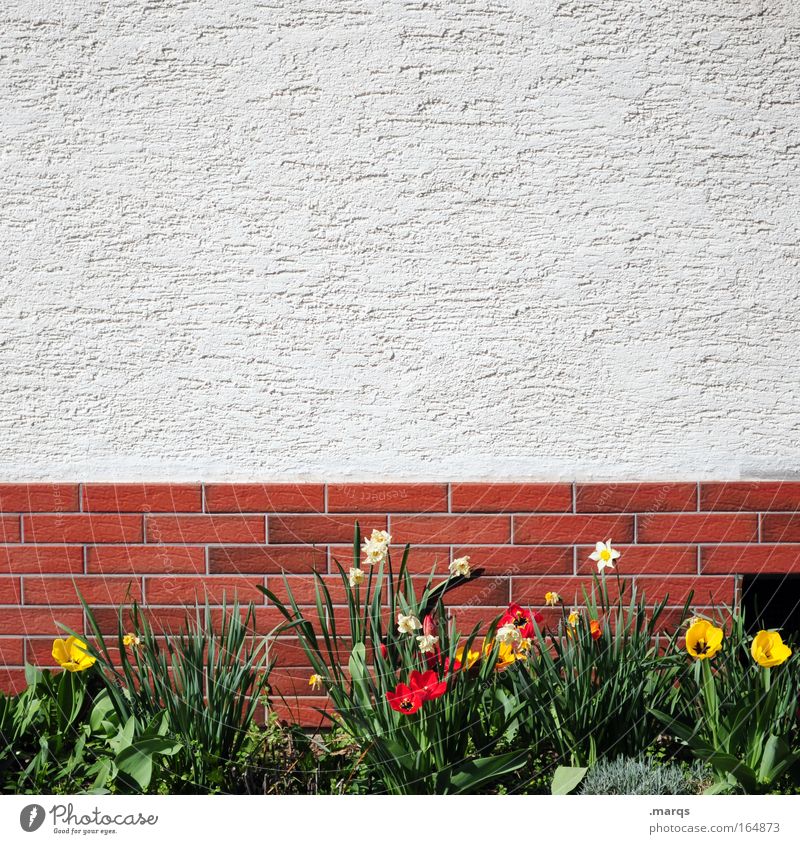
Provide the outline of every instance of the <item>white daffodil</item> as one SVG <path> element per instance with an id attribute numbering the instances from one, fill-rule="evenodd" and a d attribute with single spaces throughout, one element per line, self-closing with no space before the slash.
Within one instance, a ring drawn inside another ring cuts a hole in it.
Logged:
<path id="1" fill-rule="evenodd" d="M 360 585 L 364 580 L 366 575 L 364 571 L 358 568 L 352 568 L 352 566 L 349 570 L 349 583 L 351 587 L 355 587 Z"/>
<path id="2" fill-rule="evenodd" d="M 413 634 L 415 630 L 420 629 L 422 625 L 419 619 L 413 615 L 405 615 L 401 612 L 397 615 L 398 631 L 401 634 Z"/>
<path id="3" fill-rule="evenodd" d="M 454 559 L 449 566 L 449 571 L 452 576 L 462 576 L 466 578 L 470 578 L 471 572 L 469 561 L 470 559 L 469 555 L 461 558 Z"/>
<path id="4" fill-rule="evenodd" d="M 502 644 L 510 645 L 515 648 L 517 648 L 521 645 L 522 639 L 520 631 L 512 622 L 508 624 L 504 625 L 497 630 L 496 639 Z"/>
<path id="5" fill-rule="evenodd" d="M 621 556 L 620 552 L 612 548 L 611 538 L 606 543 L 600 542 L 596 542 L 596 550 L 589 557 L 597 563 L 598 573 L 602 572 L 606 568 L 614 568 L 613 561 L 617 559 Z"/>
<path id="6" fill-rule="evenodd" d="M 385 531 L 373 530 L 371 536 L 362 545 L 362 551 L 365 556 L 365 562 L 371 565 L 379 564 L 385 561 L 388 554 L 388 547 L 391 541 L 391 536 Z"/>
<path id="7" fill-rule="evenodd" d="M 431 635 L 422 635 L 416 637 L 421 653 L 430 653 L 434 652 L 438 643 L 438 637 Z"/>

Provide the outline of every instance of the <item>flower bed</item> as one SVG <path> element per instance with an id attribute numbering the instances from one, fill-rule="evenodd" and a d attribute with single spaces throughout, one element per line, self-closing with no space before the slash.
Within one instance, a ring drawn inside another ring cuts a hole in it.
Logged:
<path id="1" fill-rule="evenodd" d="M 217 620 L 207 607 L 196 611 L 182 632 L 159 639 L 135 603 L 129 615 L 120 610 L 115 641 L 107 641 L 87 606 L 93 636 L 56 639 L 52 653 L 61 673 L 27 668 L 28 688 L 16 697 L 0 696 L 0 791 L 63 792 L 425 793 L 570 792 L 602 793 L 604 776 L 612 794 L 648 782 L 654 793 L 793 792 L 800 770 L 798 707 L 800 660 L 776 630 L 748 636 L 741 613 L 724 607 L 694 617 L 689 595 L 671 634 L 663 623 L 667 597 L 649 608 L 645 596 L 618 576 L 624 562 L 611 540 L 596 543 L 592 585 L 566 602 L 554 589 L 543 595 L 550 618 L 515 602 L 502 614 L 462 631 L 446 611 L 446 597 L 482 574 L 479 560 L 454 559 L 443 582 L 434 569 L 421 586 L 410 574 L 408 546 L 397 566 L 392 559 L 387 532 L 376 530 L 363 542 L 356 525 L 352 566 L 336 565 L 346 601 L 346 624 L 335 611 L 330 582 L 318 574 L 313 610 L 299 605 L 286 578 L 284 597 L 260 587 L 286 620 L 272 635 L 295 634 L 309 664 L 308 685 L 329 695 L 328 731 L 314 737 L 269 715 L 263 725 L 256 716 L 269 683 L 268 641 L 254 635 L 253 608 L 225 607 Z"/>

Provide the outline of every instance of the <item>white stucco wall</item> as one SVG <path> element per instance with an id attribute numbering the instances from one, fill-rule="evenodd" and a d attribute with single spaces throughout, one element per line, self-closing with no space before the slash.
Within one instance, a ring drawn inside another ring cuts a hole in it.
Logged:
<path id="1" fill-rule="evenodd" d="M 563 0 L 428 2 L 173 0 L 148 5 L 131 0 L 6 0 L 0 9 L 0 277 L 0 473 L 2 479 L 621 478 L 791 476 L 800 469 L 800 285 L 800 13 L 792 0 Z"/>

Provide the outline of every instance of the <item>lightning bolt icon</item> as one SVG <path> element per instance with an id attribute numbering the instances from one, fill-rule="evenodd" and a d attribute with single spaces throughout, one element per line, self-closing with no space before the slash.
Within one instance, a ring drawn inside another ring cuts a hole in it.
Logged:
<path id="1" fill-rule="evenodd" d="M 32 826 L 38 814 L 38 808 L 35 806 L 31 808 L 29 819 L 29 830 Z"/>

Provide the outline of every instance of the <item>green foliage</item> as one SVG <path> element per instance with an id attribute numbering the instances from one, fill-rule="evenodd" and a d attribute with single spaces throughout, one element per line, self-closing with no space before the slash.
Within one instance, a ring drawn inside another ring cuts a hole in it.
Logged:
<path id="1" fill-rule="evenodd" d="M 161 641 L 136 603 L 132 604 L 128 619 L 123 608 L 119 610 L 115 645 L 119 651 L 119 665 L 114 663 L 108 644 L 90 608 L 83 602 L 95 640 L 88 648 L 97 659 L 98 673 L 118 722 L 126 725 L 132 718 L 151 729 L 156 720 L 164 718 L 164 728 L 180 747 L 164 764 L 170 792 L 176 793 L 205 793 L 225 788 L 228 769 L 246 749 L 248 730 L 267 685 L 271 666 L 268 660 L 266 641 L 255 635 L 255 611 L 252 603 L 244 611 L 237 602 L 220 609 L 220 619 L 217 623 L 208 604 L 195 610 L 194 616 L 187 614 L 186 624 L 175 634 L 164 634 Z M 139 644 L 125 645 L 125 634 L 136 635 Z M 125 763 L 142 770 L 141 759 Z"/>
<path id="2" fill-rule="evenodd" d="M 800 759 L 797 711 L 800 682 L 800 655 L 794 653 L 784 664 L 771 668 L 762 668 L 752 659 L 742 613 L 729 613 L 718 622 L 729 629 L 722 651 L 713 658 L 684 664 L 675 704 L 669 713 L 653 708 L 667 730 L 683 741 L 696 757 L 706 762 L 713 768 L 715 779 L 708 791 L 714 793 L 736 791 L 748 793 L 768 793 L 789 771 L 798 774 L 797 764 Z"/>
<path id="3" fill-rule="evenodd" d="M 443 794 L 472 792 L 524 765 L 527 750 L 493 753 L 513 721 L 517 704 L 493 681 L 498 649 L 492 648 L 469 670 L 466 661 L 457 668 L 456 654 L 462 647 L 467 653 L 477 638 L 478 628 L 462 638 L 452 622 L 447 622 L 440 598 L 463 582 L 458 576 L 433 586 L 433 571 L 418 595 L 407 564 L 409 550 L 407 546 L 395 580 L 390 557 L 370 570 L 365 589 L 351 585 L 342 565 L 335 563 L 346 593 L 349 622 L 347 631 L 338 631 L 330 592 L 321 576 L 316 575 L 316 620 L 320 634 L 295 601 L 288 580 L 284 579 L 288 597 L 288 605 L 270 590 L 263 590 L 287 620 L 286 629 L 295 628 L 313 671 L 322 677 L 336 711 L 334 718 L 358 746 L 369 775 L 381 790 L 396 794 L 423 793 Z M 447 684 L 447 692 L 409 716 L 392 709 L 385 695 L 400 683 L 407 683 L 411 671 L 432 667 Z M 423 620 L 429 616 L 434 620 L 440 651 L 429 660 L 420 652 L 414 635 L 398 633 L 395 621 L 399 612 Z M 353 567 L 359 568 L 361 537 L 356 524 Z M 342 644 L 342 632 L 349 640 L 347 652 Z"/>
<path id="4" fill-rule="evenodd" d="M 564 611 L 557 630 L 537 630 L 537 642 L 526 660 L 517 662 L 503 675 L 515 698 L 526 703 L 518 715 L 520 735 L 528 746 L 553 745 L 561 760 L 579 767 L 593 764 L 600 756 L 634 755 L 650 745 L 659 733 L 659 722 L 648 709 L 657 706 L 670 708 L 673 683 L 682 659 L 676 652 L 677 631 L 667 638 L 658 631 L 666 599 L 650 610 L 646 608 L 645 597 L 632 588 L 629 599 L 625 599 L 625 586 L 617 577 L 618 597 L 612 603 L 606 579 L 594 576 L 592 594 L 584 594 L 585 607 L 576 626 L 569 624 Z M 601 636 L 594 639 L 589 625 L 593 619 L 600 623 Z"/>
<path id="5" fill-rule="evenodd" d="M 692 767 L 678 764 L 658 764 L 646 757 L 638 758 L 618 757 L 614 759 L 601 759 L 587 771 L 582 781 L 579 793 L 585 795 L 686 795 L 699 793 L 703 782 L 708 779 L 708 771 L 702 763 L 695 763 Z"/>
<path id="6" fill-rule="evenodd" d="M 148 790 L 158 780 L 153 758 L 177 753 L 181 746 L 166 735 L 166 721 L 162 714 L 146 725 L 132 716 L 122 725 L 116 717 L 107 693 L 103 690 L 93 698 L 89 690 L 93 678 L 87 672 L 54 674 L 27 666 L 28 688 L 17 697 L 0 697 L 0 790 L 13 793 L 49 791 L 71 793 L 82 791 L 93 793 L 137 793 Z"/>

